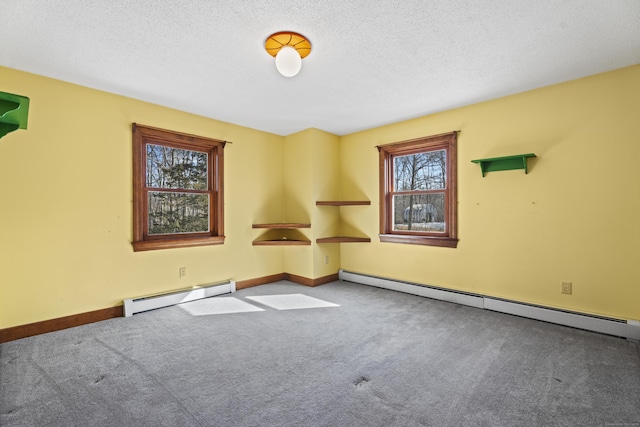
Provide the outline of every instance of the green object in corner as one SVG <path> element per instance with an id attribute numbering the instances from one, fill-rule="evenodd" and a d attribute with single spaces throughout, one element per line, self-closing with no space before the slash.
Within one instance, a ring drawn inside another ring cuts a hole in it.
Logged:
<path id="1" fill-rule="evenodd" d="M 26 129 L 28 120 L 29 98 L 24 96 L 17 95 L 4 92 L 0 92 L 0 138 L 13 131 L 19 129 Z"/>
<path id="2" fill-rule="evenodd" d="M 472 162 L 480 165 L 483 178 L 487 172 L 520 169 L 524 169 L 526 175 L 528 171 L 527 164 L 527 158 L 536 157 L 536 155 L 532 153 L 524 154 L 491 158 L 472 160 Z"/>

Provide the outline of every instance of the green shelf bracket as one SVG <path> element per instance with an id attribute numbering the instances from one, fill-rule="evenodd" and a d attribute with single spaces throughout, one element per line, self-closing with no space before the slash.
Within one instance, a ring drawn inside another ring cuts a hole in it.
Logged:
<path id="1" fill-rule="evenodd" d="M 479 164 L 481 168 L 483 178 L 487 172 L 500 171 L 507 170 L 524 169 L 525 175 L 528 171 L 527 164 L 527 158 L 536 157 L 536 155 L 532 153 L 524 154 L 491 158 L 472 160 L 471 162 Z"/>
<path id="2" fill-rule="evenodd" d="M 20 129 L 26 129 L 27 127 L 29 103 L 29 98 L 24 96 L 17 95 L 4 92 L 0 92 L 0 138 L 1 138 L 10 132 Z"/>

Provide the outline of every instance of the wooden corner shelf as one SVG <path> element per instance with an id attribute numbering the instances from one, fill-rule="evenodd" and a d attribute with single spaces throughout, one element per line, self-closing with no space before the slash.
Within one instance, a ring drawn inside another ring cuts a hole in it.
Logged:
<path id="1" fill-rule="evenodd" d="M 348 206 L 365 205 L 369 205 L 372 203 L 369 201 L 350 201 L 344 200 L 346 201 L 316 201 L 316 205 L 319 206 Z"/>
<path id="2" fill-rule="evenodd" d="M 320 238 L 316 239 L 316 243 L 366 243 L 371 242 L 371 239 L 367 237 L 339 236 L 332 236 L 330 237 Z M 329 200 L 327 201 L 316 201 L 316 206 L 367 206 L 372 204 L 369 200 Z"/>
<path id="3" fill-rule="evenodd" d="M 298 232 L 299 236 L 285 236 L 285 231 L 271 233 L 267 232 L 264 234 L 262 239 L 258 238 L 251 243 L 255 246 L 306 246 L 311 245 L 311 241 L 309 240 L 297 238 L 295 237 L 302 237 L 302 234 Z M 257 229 L 280 230 L 288 230 L 304 228 L 310 228 L 312 224 L 306 223 L 259 223 L 255 224 L 252 224 L 252 228 Z"/>
<path id="4" fill-rule="evenodd" d="M 300 223 L 262 223 L 260 224 L 253 224 L 251 228 L 262 229 L 289 229 L 306 228 L 310 228 L 312 224 Z"/>
<path id="5" fill-rule="evenodd" d="M 255 240 L 251 243 L 255 246 L 307 246 L 311 244 L 311 241 L 307 240 L 300 240 L 286 239 L 282 239 L 272 240 Z"/>
<path id="6" fill-rule="evenodd" d="M 366 243 L 371 242 L 371 239 L 367 237 L 356 237 L 340 236 L 331 237 L 321 238 L 316 239 L 316 243 Z"/>
<path id="7" fill-rule="evenodd" d="M 528 171 L 527 164 L 527 158 L 537 157 L 532 152 L 527 154 L 524 154 L 483 159 L 471 160 L 471 162 L 479 164 L 481 168 L 483 178 L 487 172 L 500 171 L 507 170 L 524 169 L 526 175 Z"/>

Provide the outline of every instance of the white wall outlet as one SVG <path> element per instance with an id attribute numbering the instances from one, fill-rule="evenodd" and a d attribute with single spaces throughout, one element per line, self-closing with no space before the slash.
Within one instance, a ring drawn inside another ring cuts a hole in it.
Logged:
<path id="1" fill-rule="evenodd" d="M 572 294 L 572 282 L 562 282 L 562 286 L 561 290 L 562 294 Z"/>
<path id="2" fill-rule="evenodd" d="M 186 276 L 187 272 L 187 271 L 186 267 L 183 267 L 179 268 L 179 277 L 182 278 Z"/>

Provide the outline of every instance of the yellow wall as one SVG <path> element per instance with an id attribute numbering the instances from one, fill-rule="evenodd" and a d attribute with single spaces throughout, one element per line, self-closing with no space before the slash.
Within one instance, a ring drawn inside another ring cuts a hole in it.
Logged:
<path id="1" fill-rule="evenodd" d="M 309 130 L 290 135 L 284 138 L 284 178 L 285 222 L 312 223 L 312 211 L 313 195 L 311 190 L 313 183 L 312 167 L 313 155 L 313 141 L 309 134 L 313 130 Z M 313 274 L 313 251 L 311 246 L 298 246 L 284 247 L 284 272 L 310 278 Z M 299 229 L 287 234 L 290 236 L 313 241 L 312 229 Z"/>
<path id="2" fill-rule="evenodd" d="M 251 242 L 257 235 L 250 224 L 283 217 L 283 141 L 282 137 L 18 71 L 0 67 L 0 90 L 30 97 L 29 129 L 12 132 L 0 140 L 0 270 L 2 274 L 0 289 L 0 329 L 122 304 L 124 298 L 229 279 L 243 280 L 284 272 L 282 252 L 252 246 Z M 132 191 L 131 126 L 132 122 L 231 141 L 225 149 L 225 233 L 227 237 L 224 245 L 133 253 L 132 247 Z M 187 267 L 187 277 L 179 278 L 179 267 Z"/>
<path id="3" fill-rule="evenodd" d="M 0 272 L 0 329 L 118 305 L 125 298 L 233 278 L 243 280 L 285 272 L 317 279 L 341 269 L 618 318 L 640 319 L 640 173 L 635 165 L 640 157 L 640 65 L 529 92 L 341 137 L 314 129 L 282 137 L 34 75 L 0 67 L 0 90 L 30 97 L 29 129 L 12 132 L 0 140 Z M 131 122 L 232 141 L 225 150 L 225 245 L 133 253 L 132 246 Z M 378 155 L 376 145 L 446 132 L 459 129 L 459 246 L 455 249 L 378 242 Z M 312 222 L 312 228 L 298 231 L 313 243 L 307 247 L 263 247 L 250 244 L 263 231 L 250 228 L 253 222 Z M 484 179 L 472 159 L 535 152 L 528 176 L 521 170 L 489 173 Z M 371 236 L 371 244 L 316 244 L 314 239 L 335 233 Z M 371 199 L 372 205 L 334 208 L 314 206 L 316 199 Z M 560 295 L 561 281 L 573 281 L 573 295 Z M 187 266 L 187 277 L 178 278 L 178 268 Z"/>
<path id="4" fill-rule="evenodd" d="M 336 273 L 340 267 L 340 244 L 316 244 L 315 239 L 325 237 L 340 235 L 340 208 L 314 205 L 317 200 L 340 200 L 339 144 L 340 138 L 334 135 L 312 128 L 313 146 L 313 183 L 312 187 L 313 201 L 313 209 L 312 224 L 314 233 L 314 253 L 313 257 L 314 271 L 314 278 L 323 277 Z"/>
<path id="5" fill-rule="evenodd" d="M 311 246 L 300 246 L 286 247 L 284 256 L 285 272 L 309 278 L 319 278 L 336 273 L 339 269 L 340 255 L 340 244 L 319 244 L 315 242 L 317 238 L 337 235 L 340 227 L 338 208 L 318 207 L 315 203 L 319 200 L 337 200 L 339 196 L 339 137 L 317 129 L 309 129 L 284 137 L 284 185 L 285 213 L 287 222 L 296 222 L 311 223 L 312 228 L 300 230 L 311 242 Z"/>
<path id="6" fill-rule="evenodd" d="M 640 156 L 640 65 L 623 69 L 350 135 L 341 138 L 341 172 L 344 180 L 352 183 L 354 191 L 363 191 L 373 204 L 368 210 L 350 211 L 344 216 L 347 222 L 360 226 L 373 239 L 370 245 L 342 246 L 341 267 L 346 270 L 590 313 L 627 319 L 640 319 Z M 378 155 L 376 145 L 447 132 L 460 129 L 458 142 L 459 244 L 457 249 L 383 243 L 378 240 Z M 522 170 L 489 173 L 483 179 L 478 165 L 470 162 L 475 159 L 534 152 L 539 157 L 530 161 L 530 172 L 526 176 Z M 560 294 L 561 281 L 573 281 L 573 295 Z"/>

